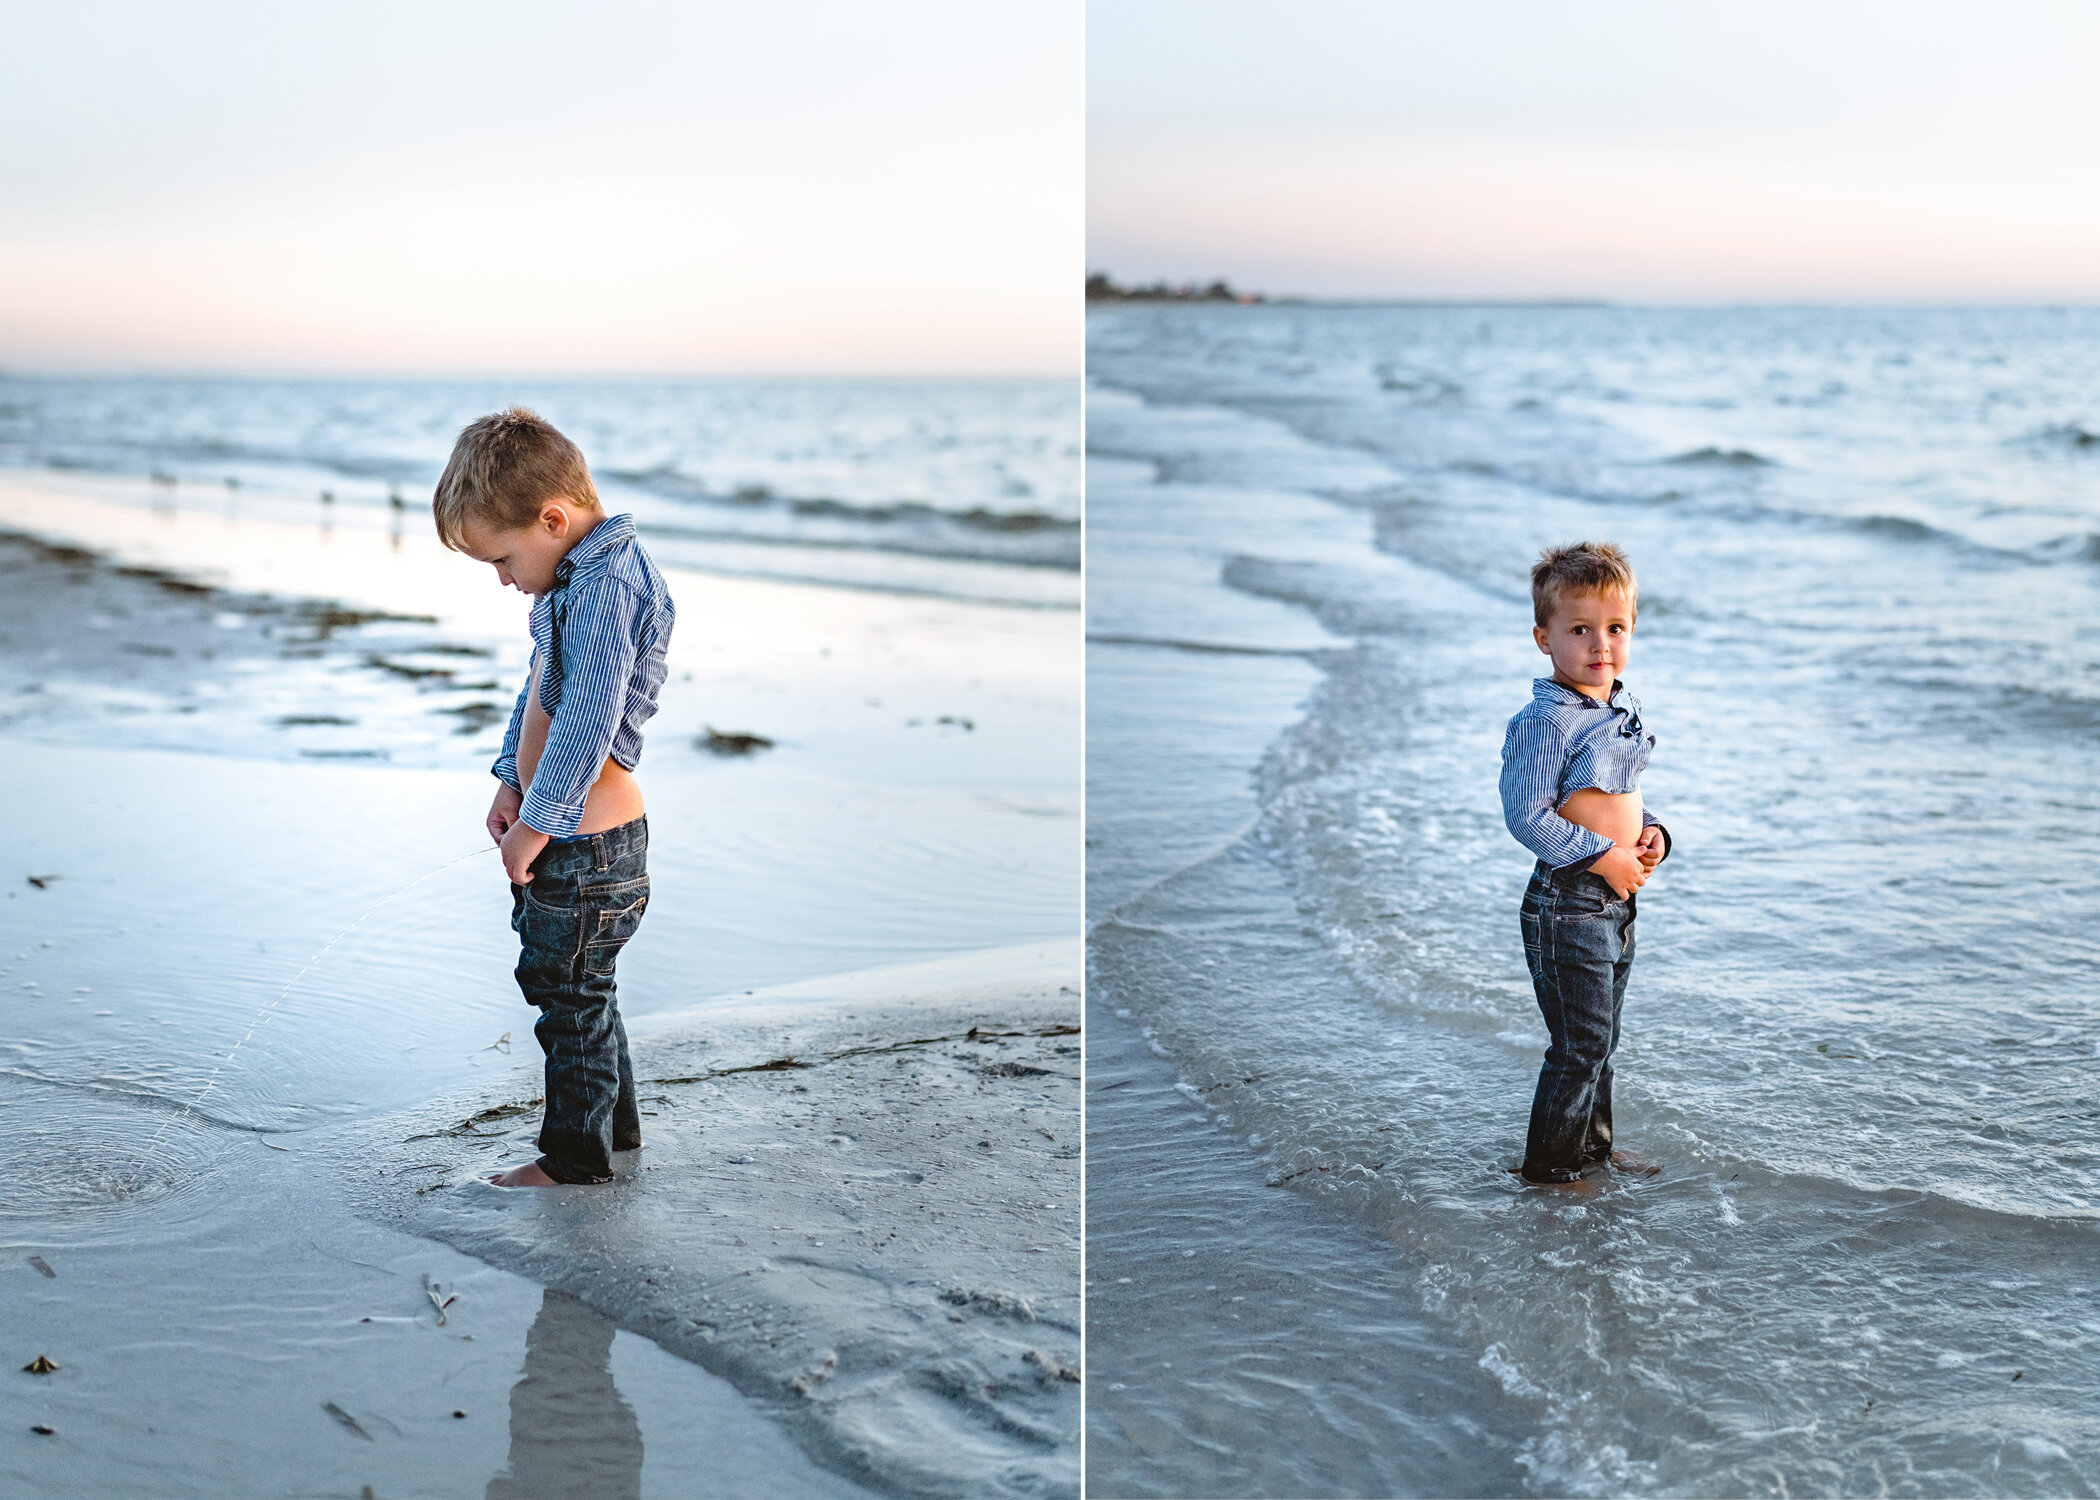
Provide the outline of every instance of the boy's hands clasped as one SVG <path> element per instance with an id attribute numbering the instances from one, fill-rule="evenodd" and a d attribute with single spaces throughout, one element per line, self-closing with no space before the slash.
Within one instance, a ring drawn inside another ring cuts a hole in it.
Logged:
<path id="1" fill-rule="evenodd" d="M 1623 845 L 1614 845 L 1594 860 L 1588 868 L 1607 883 L 1621 900 L 1646 883 L 1649 869 L 1642 862 L 1634 849 Z"/>
<path id="2" fill-rule="evenodd" d="M 501 783 L 484 824 L 499 848 L 508 877 L 513 884 L 523 885 L 531 881 L 530 865 L 549 841 L 549 837 L 521 821 L 522 795 L 517 789 Z"/>
<path id="3" fill-rule="evenodd" d="M 500 845 L 507 832 L 519 821 L 522 805 L 522 795 L 519 790 L 505 783 L 500 783 L 488 814 L 485 825 L 493 840 Z"/>
<path id="4" fill-rule="evenodd" d="M 1644 885 L 1664 856 L 1666 849 L 1665 839 L 1660 829 L 1652 825 L 1645 828 L 1633 846 L 1615 845 L 1590 864 L 1590 870 L 1608 883 L 1619 898 L 1623 899 Z"/>

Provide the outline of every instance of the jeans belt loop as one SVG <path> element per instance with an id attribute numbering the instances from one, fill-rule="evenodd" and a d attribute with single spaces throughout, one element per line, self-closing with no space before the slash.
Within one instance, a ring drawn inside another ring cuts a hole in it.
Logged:
<path id="1" fill-rule="evenodd" d="M 597 870 L 602 872 L 608 869 L 610 864 L 607 854 L 605 838 L 603 832 L 590 835 Z"/>

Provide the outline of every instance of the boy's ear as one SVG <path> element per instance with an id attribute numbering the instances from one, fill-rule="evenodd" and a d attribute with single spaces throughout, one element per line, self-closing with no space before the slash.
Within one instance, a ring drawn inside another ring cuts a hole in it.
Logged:
<path id="1" fill-rule="evenodd" d="M 1541 653 L 1550 655 L 1550 647 L 1548 643 L 1548 633 L 1544 627 L 1534 626 L 1533 633 L 1534 641 Z"/>
<path id="2" fill-rule="evenodd" d="M 538 518 L 539 524 L 556 538 L 564 537 L 570 526 L 571 519 L 566 507 L 555 500 L 550 500 L 544 503 Z"/>

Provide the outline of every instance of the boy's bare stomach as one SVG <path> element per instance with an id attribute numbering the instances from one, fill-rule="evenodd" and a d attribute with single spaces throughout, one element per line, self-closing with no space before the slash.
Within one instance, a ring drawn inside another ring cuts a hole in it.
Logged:
<path id="1" fill-rule="evenodd" d="M 1638 841 L 1643 829 L 1643 804 L 1639 791 L 1613 794 L 1591 786 L 1573 792 L 1557 811 L 1566 820 L 1612 840 L 1617 845 L 1632 848 Z"/>
<path id="2" fill-rule="evenodd" d="M 645 811 L 641 790 L 633 773 L 608 757 L 590 791 L 576 833 L 583 834 L 606 831 L 642 817 Z M 519 786 L 529 790 L 551 726 L 551 719 L 539 703 L 539 664 L 535 661 L 517 756 Z"/>

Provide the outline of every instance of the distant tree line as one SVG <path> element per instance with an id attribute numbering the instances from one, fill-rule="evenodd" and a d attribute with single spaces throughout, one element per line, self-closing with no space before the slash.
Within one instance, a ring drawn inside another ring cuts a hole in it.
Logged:
<path id="1" fill-rule="evenodd" d="M 1222 278 L 1204 286 L 1191 283 L 1176 285 L 1161 281 L 1141 286 L 1124 286 L 1116 283 L 1108 273 L 1099 271 L 1088 274 L 1085 285 L 1087 302 L 1189 302 L 1250 304 L 1265 301 L 1260 294 L 1237 292 Z"/>

